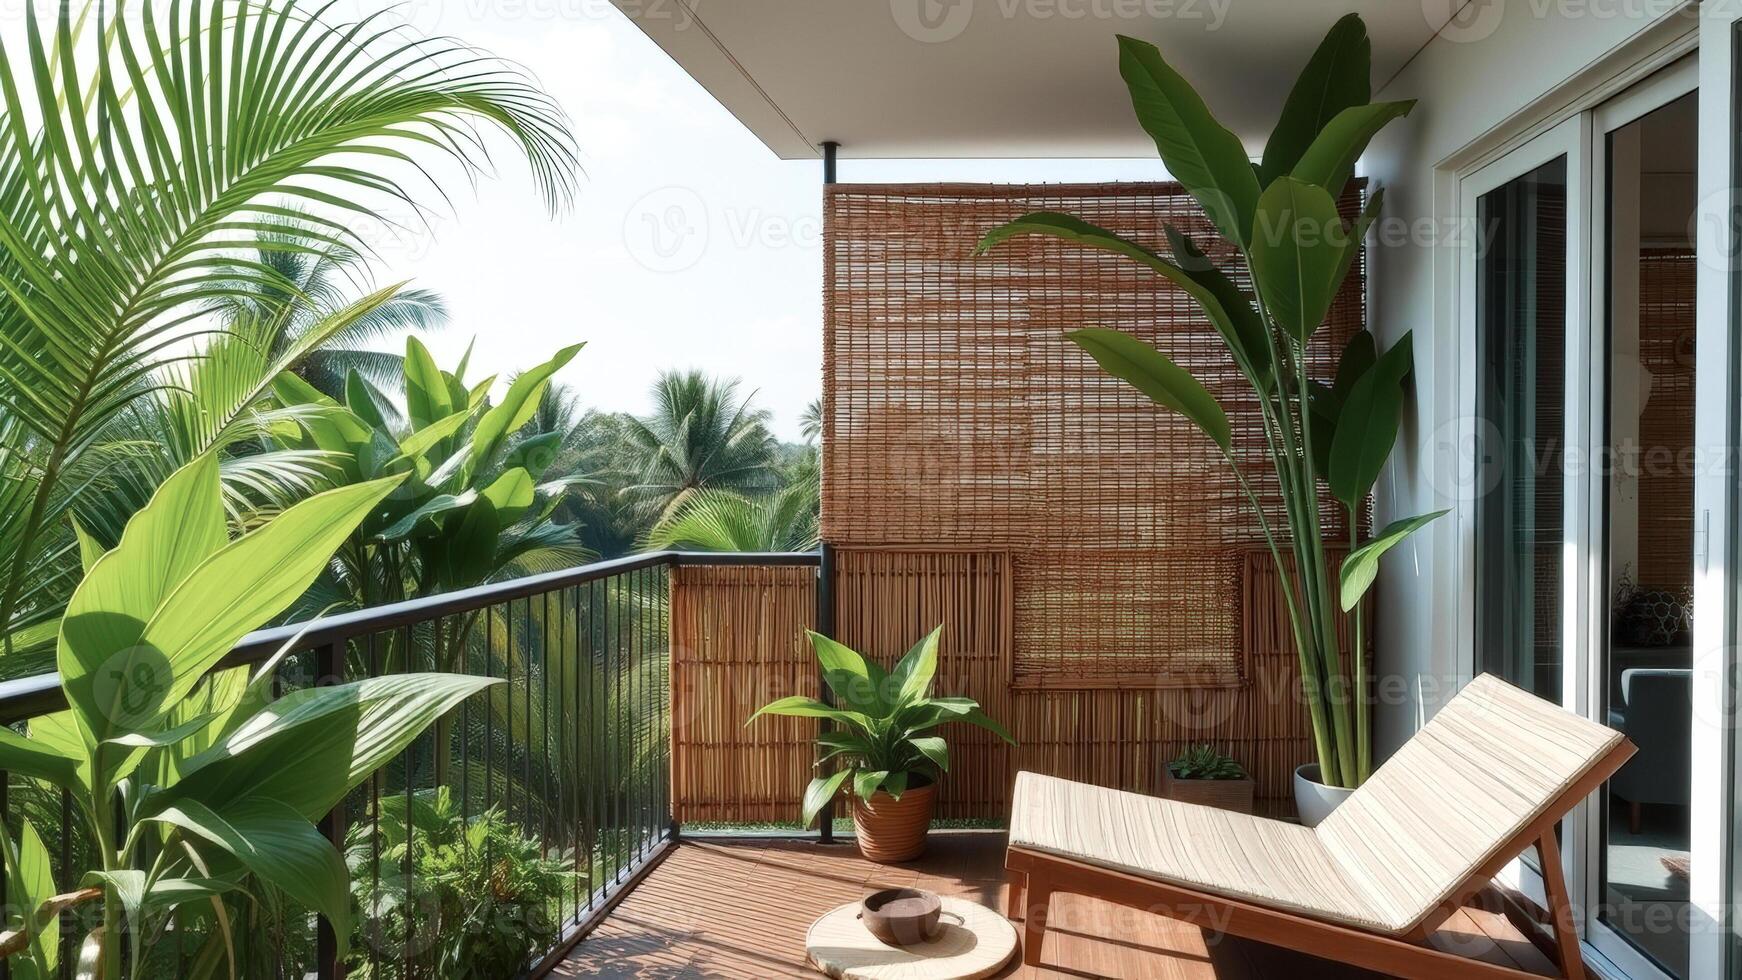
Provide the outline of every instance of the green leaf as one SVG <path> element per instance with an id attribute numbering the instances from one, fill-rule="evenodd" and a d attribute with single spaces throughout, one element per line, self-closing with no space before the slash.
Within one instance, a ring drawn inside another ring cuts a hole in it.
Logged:
<path id="1" fill-rule="evenodd" d="M 883 780 L 883 788 L 897 803 L 908 788 L 909 774 L 905 771 L 893 771 Z"/>
<path id="2" fill-rule="evenodd" d="M 159 653 L 138 647 L 143 626 L 196 569 L 228 544 L 217 457 L 207 453 L 171 475 L 127 524 L 118 545 L 96 561 L 69 601 L 56 654 L 64 689 L 90 747 L 116 734 L 118 716 L 141 715 L 137 720 L 148 721 L 163 702 L 152 702 L 152 685 L 168 685 L 157 670 Z M 131 688 L 134 681 L 143 682 L 140 690 Z"/>
<path id="3" fill-rule="evenodd" d="M 843 769 L 832 774 L 815 778 L 808 785 L 804 794 L 801 807 L 803 825 L 808 828 L 815 823 L 819 813 L 839 792 L 841 787 L 853 771 L 849 769 Z"/>
<path id="4" fill-rule="evenodd" d="M 980 708 L 976 707 L 958 720 L 988 730 L 1007 743 L 1013 746 L 1017 744 L 1015 740 L 1005 727 L 986 714 Z"/>
<path id="5" fill-rule="evenodd" d="M 350 876 L 341 853 L 306 819 L 290 807 L 271 799 L 246 800 L 215 810 L 195 799 L 184 799 L 148 818 L 179 828 L 223 849 L 261 880 L 283 890 L 292 899 L 324 915 L 333 926 L 341 961 L 348 951 L 350 932 Z"/>
<path id="6" fill-rule="evenodd" d="M 1340 572 L 1341 606 L 1344 612 L 1354 609 L 1376 579 L 1380 560 L 1387 552 L 1418 530 L 1450 511 L 1441 511 L 1397 521 L 1389 525 L 1374 538 L 1346 558 Z"/>
<path id="7" fill-rule="evenodd" d="M 895 690 L 896 705 L 904 705 L 927 697 L 937 669 L 939 643 L 944 626 L 940 625 L 929 634 L 918 641 L 898 663 L 890 677 L 889 685 Z"/>
<path id="8" fill-rule="evenodd" d="M 350 411 L 369 426 L 378 429 L 386 429 L 387 425 L 368 382 L 353 368 L 347 372 L 345 382 L 345 404 Z"/>
<path id="9" fill-rule="evenodd" d="M 867 730 L 871 728 L 872 720 L 859 712 L 835 708 L 815 699 L 803 696 L 789 696 L 770 703 L 757 710 L 746 722 L 746 726 L 763 715 L 809 718 L 826 718 Z"/>
<path id="10" fill-rule="evenodd" d="M 46 780 L 59 787 L 77 790 L 84 784 L 79 774 L 82 756 L 72 755 L 60 747 L 22 736 L 5 726 L 0 726 L 0 771 Z"/>
<path id="11" fill-rule="evenodd" d="M 552 466 L 562 445 L 563 432 L 544 432 L 522 440 L 514 445 L 504 458 L 502 464 L 503 469 L 523 468 L 536 475 L 542 474 Z"/>
<path id="12" fill-rule="evenodd" d="M 107 740 L 105 744 L 133 748 L 161 748 L 176 744 L 204 730 L 224 715 L 224 710 L 205 713 L 163 729 L 149 733 L 141 732 L 130 733 Z"/>
<path id="13" fill-rule="evenodd" d="M 1242 142 L 1216 120 L 1196 91 L 1163 58 L 1154 44 L 1120 35 L 1120 70 L 1129 90 L 1138 120 L 1154 141 L 1168 173 L 1190 191 L 1225 238 L 1242 245 L 1249 242 L 1260 188 L 1256 174 Z"/>
<path id="14" fill-rule="evenodd" d="M 928 760 L 938 767 L 940 771 L 947 772 L 949 768 L 949 754 L 946 740 L 938 736 L 917 736 L 909 739 L 910 744 Z"/>
<path id="15" fill-rule="evenodd" d="M 501 525 L 510 525 L 531 509 L 536 499 L 534 482 L 531 474 L 526 469 L 514 468 L 504 472 L 482 492 L 482 497 L 490 501 L 495 509 L 497 518 Z"/>
<path id="16" fill-rule="evenodd" d="M 1260 199 L 1251 247 L 1254 278 L 1278 327 L 1304 345 L 1324 321 L 1340 287 L 1347 253 L 1360 247 L 1360 242 L 1346 231 L 1334 200 L 1322 188 L 1286 176 L 1272 183 Z"/>
<path id="17" fill-rule="evenodd" d="M 1331 28 L 1295 82 L 1264 151 L 1259 177 L 1266 186 L 1278 177 L 1290 172 L 1323 128 L 1343 109 L 1366 104 L 1371 99 L 1371 43 L 1359 14 L 1347 14 Z"/>
<path id="18" fill-rule="evenodd" d="M 82 887 L 103 887 L 120 902 L 126 918 L 128 931 L 132 936 L 142 936 L 146 934 L 143 924 L 146 898 L 147 871 L 128 868 L 109 871 L 93 870 L 85 874 L 82 883 Z"/>
<path id="19" fill-rule="evenodd" d="M 404 366 L 405 394 L 408 420 L 413 430 L 417 431 L 454 413 L 455 407 L 451 400 L 446 380 L 427 349 L 415 336 L 407 336 Z"/>
<path id="20" fill-rule="evenodd" d="M 468 697 L 503 680 L 444 674 L 413 673 L 370 678 L 355 683 L 294 691 L 260 709 L 211 748 L 184 763 L 181 781 L 144 801 L 146 813 L 194 799 L 227 813 L 230 805 L 247 799 L 271 799 L 287 805 L 309 820 L 317 819 L 339 804 L 346 793 L 391 760 L 439 718 Z"/>
<path id="21" fill-rule="evenodd" d="M 1372 488 L 1392 451 L 1400 428 L 1404 392 L 1403 383 L 1413 366 L 1411 335 L 1407 333 L 1352 386 L 1347 401 L 1342 407 L 1329 462 L 1329 481 L 1333 496 L 1353 510 Z"/>
<path id="22" fill-rule="evenodd" d="M 1372 333 L 1362 328 L 1350 338 L 1340 357 L 1333 387 L 1334 404 L 1339 411 L 1345 403 L 1356 382 L 1369 371 L 1378 358 L 1376 341 Z"/>
<path id="23" fill-rule="evenodd" d="M 860 800 L 869 801 L 876 793 L 883 783 L 891 774 L 887 771 L 877 771 L 859 770 L 853 777 L 854 793 Z"/>
<path id="24" fill-rule="evenodd" d="M 1269 348 L 1263 325 L 1249 299 L 1208 260 L 1187 237 L 1170 228 L 1169 234 L 1178 265 L 1136 243 L 1073 216 L 1054 212 L 1036 212 L 990 230 L 981 238 L 976 251 L 983 252 L 1019 235 L 1040 235 L 1123 255 L 1138 261 L 1186 291 L 1201 308 L 1228 345 L 1237 365 L 1258 387 L 1268 388 Z"/>
<path id="25" fill-rule="evenodd" d="M 888 677 L 880 667 L 845 645 L 807 629 L 807 635 L 822 667 L 823 679 L 840 703 L 852 711 L 873 718 L 883 718 L 891 712 L 887 697 Z"/>
<path id="26" fill-rule="evenodd" d="M 1154 348 L 1122 332 L 1097 327 L 1070 332 L 1067 337 L 1090 354 L 1106 372 L 1131 384 L 1157 404 L 1175 411 L 1192 421 L 1225 453 L 1231 451 L 1231 429 L 1224 410 L 1196 379 Z"/>
<path id="27" fill-rule="evenodd" d="M 48 901 L 56 894 L 49 853 L 29 818 L 20 818 L 21 832 L 16 842 L 4 827 L 0 827 L 0 846 L 4 846 L 5 876 L 9 903 L 15 911 L 7 914 L 5 922 L 8 927 L 25 930 L 30 959 L 11 961 L 14 977 L 47 980 L 55 975 L 54 969 L 58 962 L 60 939 L 60 910 Z"/>
<path id="28" fill-rule="evenodd" d="M 397 459 L 418 460 L 425 456 L 429 451 L 457 433 L 471 418 L 470 411 L 460 411 L 430 423 L 399 441 Z"/>
<path id="29" fill-rule="evenodd" d="M 395 478 L 331 490 L 298 503 L 258 529 L 216 551 L 188 572 L 185 561 L 160 565 L 156 574 L 178 577 L 168 595 L 153 596 L 137 582 L 127 582 L 135 568 L 127 540 L 143 519 L 148 527 L 164 515 L 137 514 L 116 550 L 109 553 L 74 595 L 62 628 L 59 662 L 69 701 L 89 739 L 98 744 L 128 733 L 152 730 L 163 712 L 189 694 L 197 683 L 244 635 L 276 616 L 302 595 L 327 564 L 334 550 L 400 480 Z M 107 783 L 120 779 L 136 765 L 141 753 L 137 749 L 104 753 L 110 772 L 97 774 Z"/>
<path id="30" fill-rule="evenodd" d="M 562 349 L 546 363 L 522 373 L 514 379 L 500 404 L 491 407 L 480 420 L 472 436 L 473 452 L 467 463 L 467 474 L 488 470 L 510 435 L 528 423 L 536 413 L 543 390 L 552 375 L 569 363 L 585 344 L 577 344 Z"/>
<path id="31" fill-rule="evenodd" d="M 1374 136 L 1388 123 L 1409 113 L 1416 104 L 1413 100 L 1355 106 L 1342 110 L 1325 126 L 1291 171 L 1294 178 L 1323 188 L 1333 200 L 1340 198 L 1358 160 Z"/>
<path id="32" fill-rule="evenodd" d="M 1259 391 L 1268 391 L 1274 383 L 1268 330 L 1250 295 L 1238 286 L 1202 252 L 1191 238 L 1170 224 L 1167 231 L 1173 253 L 1181 271 L 1206 291 L 1213 302 L 1193 294 L 1224 340 L 1242 371 Z"/>
<path id="33" fill-rule="evenodd" d="M 70 516 L 70 522 L 74 530 L 79 547 L 81 571 L 88 575 L 98 559 L 107 551 L 98 540 L 90 534 L 76 516 Z"/>

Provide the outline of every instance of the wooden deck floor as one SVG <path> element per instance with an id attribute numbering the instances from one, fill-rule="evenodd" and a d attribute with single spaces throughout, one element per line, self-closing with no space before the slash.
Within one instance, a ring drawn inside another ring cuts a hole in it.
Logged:
<path id="1" fill-rule="evenodd" d="M 853 847 L 781 842 L 686 842 L 677 847 L 551 975 L 658 980 L 699 977 L 742 978 L 817 977 L 805 963 L 804 937 L 809 924 L 823 912 L 882 887 L 916 886 L 1002 908 L 1004 837 L 993 833 L 934 834 L 928 855 L 910 865 L 887 867 L 864 862 Z M 1340 980 L 1377 977 L 1282 949 L 1229 937 L 1210 942 L 1199 929 L 1152 915 L 1074 896 L 1055 896 L 1044 967 L 1035 971 L 1015 964 L 1000 976 L 1028 978 L 1120 978 L 1126 980 L 1241 980 L 1284 977 L 1288 980 Z M 1464 955 L 1552 975 L 1554 966 L 1499 913 L 1470 908 L 1453 919 L 1435 937 L 1436 944 Z"/>

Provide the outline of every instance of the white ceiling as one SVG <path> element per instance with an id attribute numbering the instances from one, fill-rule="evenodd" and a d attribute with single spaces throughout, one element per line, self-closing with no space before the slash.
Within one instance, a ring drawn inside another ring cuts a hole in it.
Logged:
<path id="1" fill-rule="evenodd" d="M 1153 146 L 1135 124 L 1117 67 L 1116 33 L 1152 40 L 1254 151 L 1259 150 L 1294 76 L 1333 21 L 1350 10 L 1363 14 L 1373 41 L 1375 86 L 1383 84 L 1436 33 L 1460 0 L 707 0 L 612 0 L 615 4 L 783 159 L 816 157 L 822 141 L 838 141 L 844 158 L 1135 157 L 1153 155 Z"/>

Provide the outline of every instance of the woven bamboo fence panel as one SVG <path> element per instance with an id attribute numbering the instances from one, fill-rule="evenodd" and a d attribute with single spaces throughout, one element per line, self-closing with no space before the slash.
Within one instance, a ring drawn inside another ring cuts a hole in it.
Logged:
<path id="1" fill-rule="evenodd" d="M 820 678 L 803 631 L 816 624 L 816 570 L 811 567 L 676 567 L 671 571 L 672 793 L 674 819 L 690 823 L 796 823 L 803 790 L 811 775 L 817 724 L 814 720 L 766 717 L 747 727 L 745 722 L 757 708 L 777 698 L 797 694 L 817 697 Z"/>
<path id="2" fill-rule="evenodd" d="M 1010 552 L 1015 576 L 1014 682 L 1041 688 L 1091 679 L 1099 688 L 1237 686 L 1248 680 L 1241 647 L 1239 550 L 1261 538 L 1234 476 L 1213 445 L 1183 418 L 1159 411 L 1138 393 L 1105 375 L 1064 334 L 1086 325 L 1117 328 L 1152 342 L 1193 373 L 1227 407 L 1234 438 L 1274 524 L 1285 526 L 1278 490 L 1261 457 L 1265 441 L 1256 397 L 1234 368 L 1220 337 L 1183 291 L 1127 259 L 1047 239 L 1018 239 L 975 258 L 976 240 L 999 223 L 1038 210 L 1069 212 L 1164 252 L 1168 224 L 1182 228 L 1225 264 L 1232 258 L 1190 197 L 1174 183 L 1076 186 L 836 185 L 826 198 L 823 537 L 843 547 L 933 546 Z M 1364 321 L 1364 268 L 1358 266 L 1308 353 L 1311 373 L 1328 379 L 1341 346 Z M 1335 541 L 1347 535 L 1338 509 L 1326 503 L 1325 518 Z M 1358 187 L 1343 203 L 1351 216 L 1360 204 Z"/>
<path id="3" fill-rule="evenodd" d="M 937 690 L 977 699 L 1017 737 L 1015 749 L 979 729 L 956 725 L 949 732 L 952 768 L 941 786 L 939 816 L 995 820 L 1007 819 L 1010 788 L 1019 767 L 1150 794 L 1158 790 L 1160 767 L 1189 745 L 1209 741 L 1225 749 L 1254 774 L 1258 796 L 1273 810 L 1289 795 L 1291 772 L 1312 750 L 1300 696 L 1295 652 L 1269 552 L 1248 547 L 1237 552 L 1243 596 L 1242 645 L 1248 653 L 1250 680 L 1239 688 L 1104 689 L 1020 688 L 1010 684 L 1014 566 L 1005 551 L 843 549 L 838 555 L 837 625 L 840 638 L 889 668 L 918 636 L 943 623 Z M 816 669 L 801 636 L 814 619 L 814 571 L 807 568 L 679 568 L 672 586 L 673 796 L 676 819 L 688 823 L 794 823 L 813 768 L 815 722 L 767 717 L 746 728 L 742 723 L 758 706 L 779 696 L 817 693 Z"/>

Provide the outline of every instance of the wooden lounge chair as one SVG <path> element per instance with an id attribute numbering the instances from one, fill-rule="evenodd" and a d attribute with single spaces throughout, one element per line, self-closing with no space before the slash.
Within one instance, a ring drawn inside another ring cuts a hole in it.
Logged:
<path id="1" fill-rule="evenodd" d="M 1025 917 L 1024 960 L 1039 966 L 1050 898 L 1055 892 L 1085 895 L 1340 962 L 1409 978 L 1491 978 L 1527 976 L 1520 971 L 1460 957 L 1427 945 L 1427 937 L 1510 861 L 1533 845 L 1540 855 L 1560 969 L 1569 980 L 1582 980 L 1584 971 L 1555 835 L 1556 823 L 1620 767 L 1635 750 L 1620 733 L 1584 719 L 1487 675 L 1470 683 L 1317 829 L 1093 786 L 1025 772 L 1018 776 L 1007 859 L 1010 918 Z"/>

